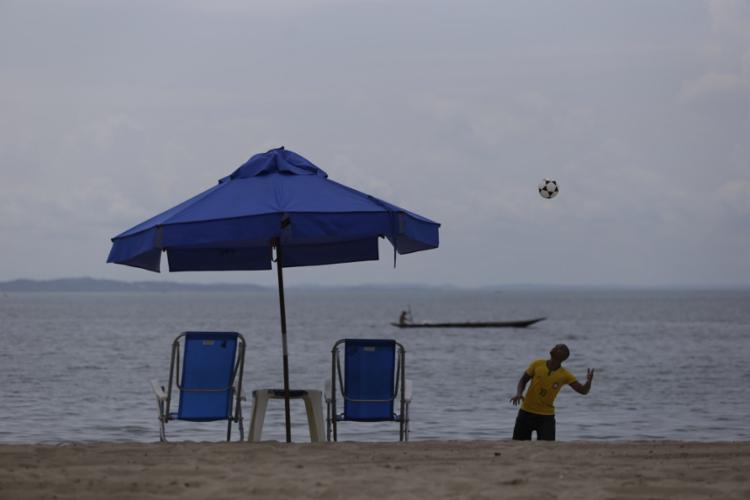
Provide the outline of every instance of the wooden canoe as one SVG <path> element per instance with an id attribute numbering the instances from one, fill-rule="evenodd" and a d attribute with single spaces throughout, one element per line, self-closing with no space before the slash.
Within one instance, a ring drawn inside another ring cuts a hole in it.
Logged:
<path id="1" fill-rule="evenodd" d="M 524 328 L 546 319 L 545 317 L 541 317 L 525 320 L 489 322 L 444 322 L 446 323 L 430 322 L 414 323 L 408 322 L 402 323 L 394 322 L 390 324 L 399 328 Z"/>

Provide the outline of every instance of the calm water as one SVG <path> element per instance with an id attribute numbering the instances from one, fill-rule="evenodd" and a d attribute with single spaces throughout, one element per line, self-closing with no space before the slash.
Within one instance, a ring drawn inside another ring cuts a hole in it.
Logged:
<path id="1" fill-rule="evenodd" d="M 291 387 L 320 389 L 330 367 L 330 348 L 336 339 L 347 337 L 393 337 L 408 348 L 407 371 L 414 384 L 412 440 L 509 438 L 517 411 L 508 401 L 523 370 L 532 359 L 545 356 L 552 345 L 565 341 L 573 353 L 565 366 L 581 378 L 589 366 L 597 369 L 592 392 L 584 398 L 566 387 L 557 398 L 558 440 L 676 439 L 681 440 L 750 440 L 750 292 L 746 291 L 420 292 L 290 291 L 287 295 Z M 182 330 L 235 330 L 244 334 L 248 343 L 245 383 L 248 388 L 281 387 L 281 356 L 277 295 L 271 290 L 242 294 L 8 294 L 0 298 L 0 442 L 129 441 L 158 441 L 155 404 L 148 381 L 155 378 L 166 384 L 171 340 Z M 550 319 L 528 329 L 401 331 L 387 325 L 409 304 L 417 320 L 496 320 L 546 316 Z M 175 440 L 222 440 L 224 424 L 194 424 L 179 422 L 168 424 L 168 436 Z M 396 440 L 397 425 L 343 423 L 340 427 L 341 439 Z M 283 440 L 283 401 L 272 401 L 266 420 L 263 438 Z M 309 439 L 302 402 L 292 401 L 293 440 Z M 250 401 L 243 410 L 249 417 Z"/>

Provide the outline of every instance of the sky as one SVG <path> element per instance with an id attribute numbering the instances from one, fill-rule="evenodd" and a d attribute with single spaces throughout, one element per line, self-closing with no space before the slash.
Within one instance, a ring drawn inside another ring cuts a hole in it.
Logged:
<path id="1" fill-rule="evenodd" d="M 382 244 L 380 261 L 287 270 L 286 285 L 416 284 L 469 287 L 521 284 L 724 287 L 750 285 L 750 0 L 415 1 L 411 0 L 201 1 L 0 0 L 0 280 L 88 276 L 107 279 L 274 284 L 275 272 L 155 273 L 105 263 L 113 236 L 215 184 L 254 154 L 282 145 L 308 158 L 336 180 L 442 223 L 439 249 L 399 257 L 394 270 L 391 246 Z M 546 201 L 536 191 L 542 177 L 558 180 L 560 196 Z"/>

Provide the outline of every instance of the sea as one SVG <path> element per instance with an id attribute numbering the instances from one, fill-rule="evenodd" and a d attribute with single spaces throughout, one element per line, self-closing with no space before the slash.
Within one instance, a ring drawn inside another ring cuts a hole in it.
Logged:
<path id="1" fill-rule="evenodd" d="M 583 382 L 588 367 L 595 370 L 591 392 L 583 397 L 566 386 L 556 398 L 557 438 L 562 441 L 586 440 L 599 441 L 646 440 L 732 441 L 750 440 L 750 290 L 590 289 L 513 289 L 509 290 L 359 289 L 289 289 L 286 294 L 291 389 L 322 389 L 330 370 L 332 345 L 341 338 L 394 338 L 406 347 L 406 374 L 413 384 L 410 440 L 485 440 L 510 439 L 517 410 L 509 401 L 522 374 L 532 360 L 546 357 L 556 343 L 566 343 L 572 353 L 564 365 Z M 244 383 L 249 395 L 253 389 L 282 387 L 282 354 L 277 291 L 271 288 L 239 293 L 217 292 L 4 293 L 0 295 L 0 443 L 158 442 L 157 408 L 149 380 L 167 384 L 171 342 L 181 331 L 240 331 L 248 343 Z M 404 309 L 410 309 L 415 321 L 496 321 L 546 317 L 544 321 L 525 329 L 400 329 L 390 326 Z M 225 423 L 168 422 L 167 437 L 175 441 L 222 441 L 225 437 Z M 398 426 L 390 423 L 340 423 L 339 440 L 397 441 Z M 261 439 L 284 441 L 283 400 L 270 401 Z M 292 400 L 292 437 L 295 442 L 310 441 L 303 402 Z M 250 426 L 252 397 L 243 406 L 246 433 Z"/>

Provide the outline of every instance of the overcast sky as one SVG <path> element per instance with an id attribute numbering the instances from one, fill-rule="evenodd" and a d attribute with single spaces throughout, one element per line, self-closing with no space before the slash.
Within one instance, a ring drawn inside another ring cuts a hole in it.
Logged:
<path id="1" fill-rule="evenodd" d="M 253 154 L 284 145 L 326 170 L 331 178 L 441 222 L 440 249 L 400 257 L 394 270 L 390 245 L 381 245 L 381 261 L 288 270 L 287 284 L 417 283 L 469 286 L 515 284 L 750 285 L 750 0 L 495 1 L 245 1 L 66 1 L 0 0 L 0 280 L 82 276 L 135 280 L 274 283 L 275 272 L 155 273 L 105 263 L 113 236 L 211 186 Z M 547 201 L 537 194 L 537 184 L 544 176 L 559 180 L 559 197 Z"/>

